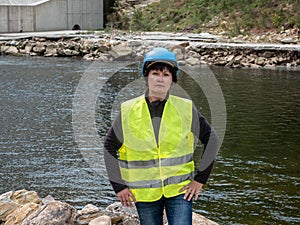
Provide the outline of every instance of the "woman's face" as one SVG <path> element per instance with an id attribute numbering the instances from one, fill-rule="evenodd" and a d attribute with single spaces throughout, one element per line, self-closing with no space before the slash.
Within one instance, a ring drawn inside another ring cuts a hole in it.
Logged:
<path id="1" fill-rule="evenodd" d="M 172 82 L 172 73 L 166 68 L 162 70 L 150 70 L 148 76 L 148 80 L 149 96 L 158 97 L 165 97 L 167 93 L 171 86 Z"/>

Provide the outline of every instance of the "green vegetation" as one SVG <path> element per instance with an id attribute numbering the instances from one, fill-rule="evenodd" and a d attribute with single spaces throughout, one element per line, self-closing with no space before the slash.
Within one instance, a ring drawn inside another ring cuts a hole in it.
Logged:
<path id="1" fill-rule="evenodd" d="M 234 36 L 240 34 L 245 34 L 270 30 L 278 30 L 283 27 L 286 29 L 294 27 L 300 27 L 300 0 L 210 0 L 161 0 L 160 2 L 151 4 L 147 7 L 134 9 L 132 14 L 129 18 L 126 14 L 113 16 L 115 28 L 126 30 L 139 31 L 156 31 L 185 32 L 185 31 L 198 33 L 210 30 L 218 32 L 222 31 L 229 35 Z"/>

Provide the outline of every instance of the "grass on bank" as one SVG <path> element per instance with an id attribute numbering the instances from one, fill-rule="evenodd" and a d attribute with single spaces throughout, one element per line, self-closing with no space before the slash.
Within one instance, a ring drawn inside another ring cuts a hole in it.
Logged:
<path id="1" fill-rule="evenodd" d="M 278 30 L 283 27 L 286 29 L 294 27 L 300 27 L 300 0 L 210 0 L 161 0 L 160 2 L 154 3 L 144 8 L 136 8 L 130 17 L 126 14 L 119 14 L 112 17 L 114 28 L 126 30 L 139 31 L 156 31 L 179 32 L 191 32 L 198 33 L 210 30 L 222 31 L 231 36 L 235 36 L 241 34 L 248 34 L 252 32 L 257 32 L 269 30 Z"/>

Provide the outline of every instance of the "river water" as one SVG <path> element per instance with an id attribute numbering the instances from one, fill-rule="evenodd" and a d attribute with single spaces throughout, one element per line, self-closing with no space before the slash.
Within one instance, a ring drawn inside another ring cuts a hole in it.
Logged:
<path id="1" fill-rule="evenodd" d="M 83 77 L 92 69 L 93 74 L 100 74 L 94 79 L 88 79 L 91 85 L 101 83 L 101 76 L 104 72 L 112 73 L 117 65 L 113 63 L 92 68 L 92 63 L 70 59 L 54 58 L 32 58 L 6 57 L 0 56 L 0 99 L 1 103 L 0 114 L 1 127 L 0 146 L 0 194 L 12 190 L 25 189 L 37 191 L 41 197 L 52 196 L 56 199 L 68 202 L 78 209 L 91 202 L 102 209 L 117 200 L 107 179 L 102 157 L 102 140 L 118 108 L 117 100 L 122 93 L 121 99 L 130 98 L 143 92 L 144 86 L 137 82 L 125 92 L 121 92 L 129 82 L 138 81 L 139 75 L 134 68 L 124 69 L 110 77 L 97 93 L 93 119 L 98 142 L 91 146 L 79 144 L 76 138 L 74 115 L 74 99 Z M 227 116 L 226 134 L 211 177 L 194 206 L 195 211 L 221 224 L 299 224 L 300 188 L 299 166 L 300 136 L 300 71 L 273 70 L 235 69 L 214 67 L 210 69 L 215 76 L 222 90 L 226 104 Z M 181 76 L 177 84 L 188 92 L 200 111 L 210 120 L 211 114 L 208 101 L 193 80 Z M 94 163 L 83 154 L 88 151 L 97 152 Z M 95 134 L 83 134 L 87 140 L 95 138 Z M 83 92 L 89 96 L 89 88 Z M 98 168 L 93 168 L 96 163 Z"/>

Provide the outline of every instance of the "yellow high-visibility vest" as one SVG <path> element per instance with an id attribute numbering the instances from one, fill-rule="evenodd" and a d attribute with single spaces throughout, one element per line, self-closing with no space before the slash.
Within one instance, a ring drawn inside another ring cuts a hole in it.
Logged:
<path id="1" fill-rule="evenodd" d="M 147 103 L 144 95 L 137 98 L 127 101 L 121 105 L 121 117 L 124 142 L 118 152 L 119 156 L 119 162 L 122 178 L 134 195 L 137 201 L 144 202 L 149 202 L 159 200 L 162 196 L 171 197 L 179 195 L 179 190 L 193 179 L 194 171 L 193 153 L 194 149 L 194 136 L 191 131 L 192 121 L 192 102 L 189 100 L 170 95 L 165 105 L 161 120 L 159 132 L 158 143 L 156 140 L 150 114 Z"/>

